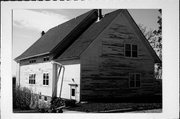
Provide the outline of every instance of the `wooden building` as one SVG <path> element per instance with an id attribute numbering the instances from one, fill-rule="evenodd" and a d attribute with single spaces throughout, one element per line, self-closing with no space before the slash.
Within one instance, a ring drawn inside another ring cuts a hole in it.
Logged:
<path id="1" fill-rule="evenodd" d="M 19 64 L 19 70 L 17 76 L 17 81 L 21 87 L 28 87 L 35 93 L 44 96 L 44 100 L 46 101 L 54 96 L 70 99 L 74 99 L 78 101 L 85 101 L 101 99 L 113 99 L 125 97 L 131 97 L 136 96 L 149 95 L 154 93 L 154 63 L 162 63 L 148 42 L 129 13 L 127 9 L 120 9 L 104 15 L 101 14 L 101 10 L 92 10 L 53 28 L 48 31 L 36 42 L 22 54 L 15 59 Z"/>

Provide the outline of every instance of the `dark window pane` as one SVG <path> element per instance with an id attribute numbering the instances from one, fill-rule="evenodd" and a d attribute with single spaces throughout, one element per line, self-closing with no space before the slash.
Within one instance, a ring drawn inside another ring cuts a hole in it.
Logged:
<path id="1" fill-rule="evenodd" d="M 75 89 L 71 89 L 72 92 L 71 93 L 72 96 L 75 96 Z"/>
<path id="2" fill-rule="evenodd" d="M 136 81 L 136 87 L 140 87 L 140 81 Z"/>
<path id="3" fill-rule="evenodd" d="M 45 95 L 44 100 L 47 101 L 47 97 Z"/>
<path id="4" fill-rule="evenodd" d="M 130 52 L 131 48 L 131 45 L 130 44 L 126 44 L 125 47 L 126 52 L 128 49 Z"/>
<path id="5" fill-rule="evenodd" d="M 134 87 L 135 85 L 134 81 L 130 81 L 130 87 Z"/>
<path id="6" fill-rule="evenodd" d="M 135 75 L 134 74 L 130 74 L 130 81 L 134 81 L 135 79 Z"/>
<path id="7" fill-rule="evenodd" d="M 45 80 L 43 80 L 43 85 L 45 85 Z"/>
<path id="8" fill-rule="evenodd" d="M 137 57 L 137 51 L 132 51 L 132 57 Z"/>
<path id="9" fill-rule="evenodd" d="M 125 51 L 125 56 L 130 57 L 131 57 L 131 52 L 129 51 Z"/>
<path id="10" fill-rule="evenodd" d="M 140 81 L 140 74 L 136 74 L 136 81 Z"/>
<path id="11" fill-rule="evenodd" d="M 131 45 L 129 44 L 125 44 L 125 56 L 130 57 L 131 57 Z"/>
<path id="12" fill-rule="evenodd" d="M 49 81 L 50 80 L 46 80 L 46 85 L 48 85 Z"/>
<path id="13" fill-rule="evenodd" d="M 137 51 L 137 45 L 132 45 L 132 51 Z"/>

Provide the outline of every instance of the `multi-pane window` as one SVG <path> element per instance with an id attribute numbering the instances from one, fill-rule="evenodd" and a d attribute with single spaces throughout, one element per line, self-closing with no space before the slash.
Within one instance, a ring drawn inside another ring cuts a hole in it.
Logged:
<path id="1" fill-rule="evenodd" d="M 130 57 L 131 57 L 131 45 L 129 44 L 125 44 L 125 56 Z"/>
<path id="2" fill-rule="evenodd" d="M 43 76 L 43 85 L 49 85 L 49 73 L 44 73 Z"/>
<path id="3" fill-rule="evenodd" d="M 137 45 L 132 45 L 132 57 L 137 57 Z"/>
<path id="4" fill-rule="evenodd" d="M 45 57 L 44 56 L 43 61 L 49 61 L 49 57 Z"/>
<path id="5" fill-rule="evenodd" d="M 138 55 L 138 49 L 137 45 L 125 44 L 125 56 L 128 57 L 137 57 Z"/>
<path id="6" fill-rule="evenodd" d="M 35 79 L 36 75 L 34 74 L 29 74 L 29 84 L 35 84 Z"/>
<path id="7" fill-rule="evenodd" d="M 129 81 L 130 79 L 129 84 L 129 86 L 132 87 L 140 87 L 140 82 L 141 84 L 140 79 L 140 74 L 138 73 L 131 73 L 129 76 Z"/>
<path id="8" fill-rule="evenodd" d="M 28 62 L 31 63 L 35 63 L 37 61 L 34 59 L 32 59 Z"/>

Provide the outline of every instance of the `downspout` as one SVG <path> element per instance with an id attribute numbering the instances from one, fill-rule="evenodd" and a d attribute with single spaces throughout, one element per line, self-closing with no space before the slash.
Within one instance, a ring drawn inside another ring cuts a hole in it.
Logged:
<path id="1" fill-rule="evenodd" d="M 63 71 L 61 83 L 60 92 L 59 97 L 61 98 L 62 89 L 64 76 L 65 67 L 60 63 L 58 62 L 52 61 L 52 64 L 55 64 L 59 66 L 60 67 L 62 67 Z M 61 70 L 60 68 L 57 79 L 59 79 L 60 74 Z M 58 81 L 57 80 L 57 82 L 58 82 Z M 57 87 L 56 86 L 56 88 L 57 88 Z"/>
<path id="2" fill-rule="evenodd" d="M 17 65 L 18 69 L 17 76 L 19 77 L 16 77 L 16 81 L 17 81 L 18 79 L 18 83 L 16 82 L 16 85 L 18 85 L 19 88 L 20 86 L 20 61 Z M 18 86 L 16 86 L 16 87 L 17 87 Z"/>

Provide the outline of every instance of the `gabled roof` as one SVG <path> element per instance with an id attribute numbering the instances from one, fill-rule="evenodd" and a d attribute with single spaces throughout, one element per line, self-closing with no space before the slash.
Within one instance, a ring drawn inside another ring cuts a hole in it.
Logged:
<path id="1" fill-rule="evenodd" d="M 153 49 L 150 45 L 150 44 L 141 31 L 131 16 L 127 10 L 123 9 L 119 10 L 117 10 L 108 14 L 107 14 L 98 22 L 93 23 L 76 41 L 61 55 L 56 59 L 59 60 L 64 60 L 68 59 L 79 58 L 83 51 L 85 51 L 87 48 L 100 34 L 119 14 L 120 13 L 126 14 L 131 24 L 135 30 L 140 36 L 143 43 L 150 53 L 154 59 L 154 60 L 156 63 L 160 63 L 161 61 Z"/>
<path id="2" fill-rule="evenodd" d="M 19 60 L 24 59 L 35 56 L 39 56 L 45 54 L 51 54 L 56 53 L 56 55 L 54 55 L 54 59 L 57 60 L 63 60 L 70 59 L 79 58 L 80 56 L 88 47 L 101 33 L 120 13 L 124 14 L 127 18 L 129 22 L 135 30 L 135 31 L 141 38 L 142 42 L 148 50 L 156 63 L 160 63 L 161 61 L 141 31 L 127 10 L 117 10 L 108 14 L 105 15 L 99 22 L 95 22 L 98 16 L 97 15 L 97 10 L 92 10 L 78 17 L 71 20 L 51 29 L 36 42 L 21 55 L 14 60 Z M 82 27 L 81 23 L 82 24 L 89 24 Z M 70 34 L 74 34 L 78 37 L 74 37 L 74 35 L 70 35 Z M 89 19 L 93 19 L 90 22 Z M 66 45 L 68 47 L 63 47 Z M 77 35 L 78 33 L 79 31 L 79 35 Z"/>
<path id="3" fill-rule="evenodd" d="M 153 49 L 149 42 L 141 31 L 140 29 L 134 20 L 131 16 L 129 12 L 127 11 L 129 10 L 124 10 L 124 15 L 126 15 L 127 19 L 128 19 L 132 26 L 135 30 L 136 32 L 141 38 L 140 38 L 145 47 L 147 48 L 153 58 L 155 63 L 162 63 L 162 62 L 159 57 L 158 57 L 156 53 Z"/>
<path id="4" fill-rule="evenodd" d="M 61 55 L 56 59 L 58 60 L 62 60 L 75 58 L 79 58 L 83 51 L 87 49 L 87 48 L 100 34 L 113 20 L 122 10 L 117 10 L 115 11 L 105 15 L 99 22 L 96 22 L 91 25 L 75 42 Z"/>
<path id="5" fill-rule="evenodd" d="M 52 53 L 52 52 L 56 47 L 60 45 L 64 38 L 65 39 L 72 31 L 73 33 L 75 28 L 76 29 L 82 22 L 86 22 L 87 20 L 88 19 L 92 17 L 92 15 L 97 14 L 97 10 L 92 10 L 88 12 L 79 16 L 76 18 L 70 20 L 51 29 L 46 32 L 48 33 L 46 33 L 32 45 L 23 53 L 15 59 L 16 61 L 19 60 L 26 59 L 28 58 L 42 55 Z"/>

